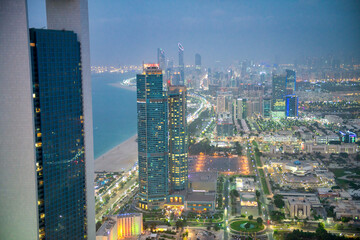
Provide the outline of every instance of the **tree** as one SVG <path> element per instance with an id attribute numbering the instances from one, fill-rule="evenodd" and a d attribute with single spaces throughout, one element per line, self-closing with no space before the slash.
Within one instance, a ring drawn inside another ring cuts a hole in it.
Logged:
<path id="1" fill-rule="evenodd" d="M 261 195 L 259 190 L 256 190 L 256 197 L 259 198 L 260 196 Z"/>
<path id="2" fill-rule="evenodd" d="M 274 195 L 274 203 L 277 208 L 283 208 L 285 206 L 285 202 L 283 200 L 283 196 L 279 195 Z"/>
<path id="3" fill-rule="evenodd" d="M 179 220 L 176 221 L 176 227 L 177 229 L 182 228 L 183 228 L 185 224 L 184 221 L 179 219 Z"/>
<path id="4" fill-rule="evenodd" d="M 253 220 L 253 215 L 249 215 L 248 218 L 249 220 Z"/>
<path id="5" fill-rule="evenodd" d="M 99 222 L 96 222 L 96 232 L 102 225 L 101 221 L 97 221 Z"/>
<path id="6" fill-rule="evenodd" d="M 234 189 L 230 191 L 230 195 L 234 197 L 239 197 L 239 192 L 235 189 Z"/>
<path id="7" fill-rule="evenodd" d="M 264 220 L 260 217 L 259 216 L 256 220 L 258 224 L 258 225 L 262 225 L 263 221 Z"/>
<path id="8" fill-rule="evenodd" d="M 216 224 L 214 227 L 215 232 L 216 231 L 220 230 L 220 227 Z"/>

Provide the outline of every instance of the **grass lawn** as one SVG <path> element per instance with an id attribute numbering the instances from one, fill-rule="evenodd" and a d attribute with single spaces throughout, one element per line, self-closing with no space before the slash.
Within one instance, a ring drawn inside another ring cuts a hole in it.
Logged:
<path id="1" fill-rule="evenodd" d="M 264 193 L 267 195 L 269 195 L 270 194 L 267 183 L 266 182 L 265 178 L 261 178 L 261 181 Z"/>
<path id="2" fill-rule="evenodd" d="M 240 232 L 256 232 L 260 231 L 264 229 L 264 224 L 258 225 L 258 223 L 254 221 L 242 220 L 238 220 L 236 221 L 235 221 L 230 224 L 230 228 L 233 230 Z M 247 229 L 245 227 L 241 227 L 245 224 L 249 222 L 251 224 L 251 228 Z"/>

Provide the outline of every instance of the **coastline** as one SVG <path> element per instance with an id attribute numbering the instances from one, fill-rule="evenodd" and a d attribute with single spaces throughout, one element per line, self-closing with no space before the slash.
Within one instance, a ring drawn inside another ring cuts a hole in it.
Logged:
<path id="1" fill-rule="evenodd" d="M 136 91 L 136 86 L 133 86 L 123 85 L 122 82 L 118 82 L 116 83 L 109 83 L 109 85 L 115 87 L 124 89 L 132 91 Z"/>
<path id="2" fill-rule="evenodd" d="M 138 152 L 137 148 L 138 148 L 136 140 L 138 135 L 134 135 L 128 139 L 113 148 L 96 159 L 94 165 L 95 172 L 99 172 L 103 171 L 110 172 L 116 172 L 125 171 L 133 167 L 137 160 L 138 156 Z"/>

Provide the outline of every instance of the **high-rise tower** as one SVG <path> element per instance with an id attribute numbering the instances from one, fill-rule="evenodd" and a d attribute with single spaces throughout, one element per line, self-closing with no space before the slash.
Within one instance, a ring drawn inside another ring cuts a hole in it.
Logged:
<path id="1" fill-rule="evenodd" d="M 187 186 L 188 174 L 188 146 L 186 110 L 186 86 L 170 86 L 168 90 L 169 114 L 169 168 L 171 191 L 176 191 L 185 190 Z"/>
<path id="2" fill-rule="evenodd" d="M 179 60 L 179 70 L 181 77 L 181 84 L 184 84 L 185 86 L 185 82 L 184 69 L 185 68 L 184 61 L 184 47 L 180 44 L 182 43 L 178 43 Z"/>
<path id="3" fill-rule="evenodd" d="M 290 95 L 294 93 L 296 85 L 296 78 L 295 71 L 290 70 L 286 70 L 286 74 L 277 75 L 273 75 L 272 82 L 272 109 L 273 115 L 277 118 L 284 118 L 285 116 L 286 104 L 285 100 L 287 95 Z"/>
<path id="4" fill-rule="evenodd" d="M 137 75 L 137 100 L 138 122 L 138 155 L 139 177 L 139 207 L 146 209 L 154 209 L 159 207 L 166 199 L 168 192 L 168 108 L 167 95 L 162 86 L 163 78 L 162 71 L 157 64 L 145 64 L 143 73 Z"/>
<path id="5" fill-rule="evenodd" d="M 163 49 L 159 48 L 157 50 L 157 58 L 160 69 L 165 70 L 166 68 L 165 53 L 165 51 Z"/>
<path id="6" fill-rule="evenodd" d="M 86 187 L 84 125 L 80 47 L 76 34 L 71 31 L 50 30 L 42 29 L 30 29 L 30 37 L 34 109 L 35 135 L 37 179 L 38 193 L 39 229 L 40 239 L 67 239 L 74 238 L 81 239 L 86 233 L 86 228 L 84 224 L 86 217 Z"/>
<path id="7" fill-rule="evenodd" d="M 197 53 L 195 55 L 195 69 L 198 71 L 202 70 L 201 69 L 201 55 Z"/>
<path id="8" fill-rule="evenodd" d="M 0 221 L 0 239 L 95 239 L 95 218 L 93 176 L 94 172 L 90 67 L 88 13 L 87 0 L 78 0 L 66 1 L 46 0 L 47 27 L 55 30 L 31 30 L 29 35 L 27 16 L 26 0 L 5 0 L 0 2 L 0 29 L 2 33 L 0 48 L 3 53 L 0 57 L 0 78 L 1 84 L 0 93 L 3 99 L 0 104 L 0 110 L 8 113 L 0 115 L 0 159 L 1 163 L 0 174 L 0 216 L 12 216 Z"/>

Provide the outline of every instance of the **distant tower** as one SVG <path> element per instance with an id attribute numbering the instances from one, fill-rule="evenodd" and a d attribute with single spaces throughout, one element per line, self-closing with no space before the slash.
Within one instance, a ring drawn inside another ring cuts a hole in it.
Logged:
<path id="1" fill-rule="evenodd" d="M 163 75 L 157 64 L 145 64 L 143 73 L 137 75 L 137 100 L 138 122 L 138 155 L 139 177 L 139 207 L 145 209 L 156 209 L 165 201 L 168 193 L 168 106 L 167 95 L 162 86 L 163 80 Z"/>
<path id="2" fill-rule="evenodd" d="M 298 97 L 294 95 L 290 95 L 286 96 L 286 117 L 298 117 Z"/>
<path id="3" fill-rule="evenodd" d="M 296 75 L 295 71 L 289 70 L 287 68 L 286 73 L 286 95 L 289 95 L 294 94 L 294 93 L 296 89 Z"/>
<path id="4" fill-rule="evenodd" d="M 295 71 L 290 70 L 286 70 L 286 74 L 277 75 L 273 75 L 272 82 L 272 109 L 274 116 L 279 117 L 277 118 L 282 118 L 286 116 L 285 112 L 286 110 L 286 97 L 287 95 L 291 95 L 294 93 L 296 86 L 296 78 Z"/>
<path id="5" fill-rule="evenodd" d="M 185 84 L 184 67 L 185 69 L 184 60 L 184 47 L 180 44 L 182 43 L 178 43 L 179 60 L 179 70 L 181 77 L 181 84 Z"/>
<path id="6" fill-rule="evenodd" d="M 263 111 L 262 116 L 265 118 L 270 118 L 271 116 L 271 98 L 267 97 L 266 97 L 264 98 L 263 99 Z"/>
<path id="7" fill-rule="evenodd" d="M 28 29 L 26 0 L 1 0 L 0 7 L 0 29 L 6 38 L 1 38 L 0 75 L 1 86 L 0 93 L 4 100 L 0 104 L 0 110 L 8 114 L 0 114 L 0 194 L 0 216 L 12 216 L 1 220 L 0 239 L 95 239 L 94 171 L 92 120 L 88 10 L 87 0 L 74 0 L 68 1 L 46 0 L 47 27 L 53 30 L 39 29 Z"/>
<path id="8" fill-rule="evenodd" d="M 197 53 L 196 55 L 195 53 L 195 69 L 198 71 L 196 72 L 200 72 L 201 68 L 201 55 Z"/>
<path id="9" fill-rule="evenodd" d="M 165 51 L 163 49 L 159 48 L 157 50 L 157 58 L 160 69 L 162 69 L 164 72 L 166 68 L 165 54 Z"/>
<path id="10" fill-rule="evenodd" d="M 176 191 L 185 190 L 187 186 L 188 178 L 188 139 L 187 132 L 186 95 L 186 86 L 170 86 L 168 94 L 169 110 L 169 163 L 170 183 L 172 191 Z"/>

